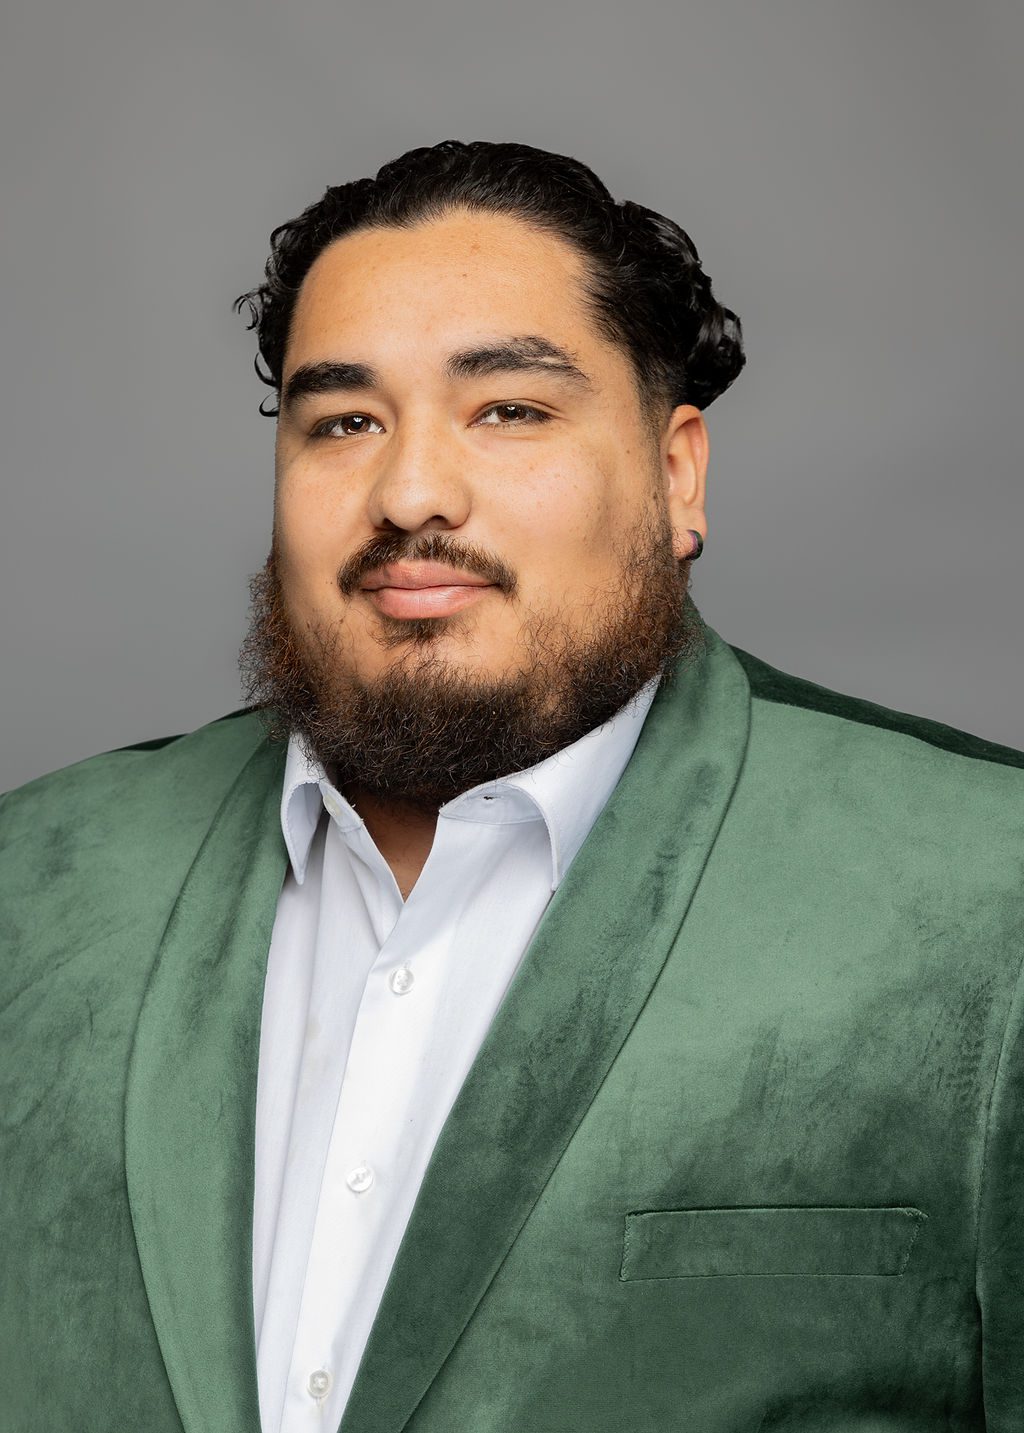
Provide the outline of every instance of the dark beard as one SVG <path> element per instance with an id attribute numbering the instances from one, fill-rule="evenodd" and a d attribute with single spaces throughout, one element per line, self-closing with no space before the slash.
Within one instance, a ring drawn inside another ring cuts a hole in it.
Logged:
<path id="1" fill-rule="evenodd" d="M 530 618 L 523 624 L 524 668 L 500 678 L 475 678 L 449 659 L 425 651 L 455 618 L 413 619 L 379 618 L 381 646 L 406 645 L 406 651 L 387 672 L 367 683 L 339 662 L 337 629 L 318 626 L 304 644 L 290 622 L 284 601 L 275 541 L 264 568 L 250 580 L 250 626 L 238 657 L 249 704 L 257 705 L 269 739 L 283 742 L 296 733 L 339 791 L 351 787 L 399 805 L 429 812 L 478 784 L 529 768 L 609 720 L 658 672 L 671 681 L 679 657 L 687 659 L 703 649 L 703 623 L 687 592 L 690 562 L 674 557 L 667 511 L 641 518 L 621 549 L 619 580 L 594 605 L 586 631 L 568 630 L 557 614 Z M 373 538 L 339 573 L 339 590 L 354 594 L 363 575 L 389 561 L 428 559 L 452 564 L 496 583 L 507 601 L 516 597 L 516 577 L 505 565 L 437 530 L 413 540 L 401 532 Z"/>

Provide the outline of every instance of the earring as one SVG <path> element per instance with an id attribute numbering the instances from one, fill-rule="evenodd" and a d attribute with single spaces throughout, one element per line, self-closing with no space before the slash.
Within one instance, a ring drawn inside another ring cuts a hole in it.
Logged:
<path id="1" fill-rule="evenodd" d="M 700 557 L 704 547 L 704 541 L 701 535 L 698 531 L 690 529 L 688 531 L 694 540 L 693 548 L 688 556 L 688 560 L 693 561 Z"/>

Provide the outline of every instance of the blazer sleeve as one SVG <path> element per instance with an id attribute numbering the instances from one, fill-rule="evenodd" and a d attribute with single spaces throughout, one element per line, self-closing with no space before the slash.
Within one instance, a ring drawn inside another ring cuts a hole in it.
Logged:
<path id="1" fill-rule="evenodd" d="M 1010 1008 L 990 1102 L 982 1168 L 978 1231 L 976 1287 L 982 1326 L 982 1375 L 987 1433 L 1019 1433 L 1024 1427 L 1024 968 L 1022 964 Z"/>

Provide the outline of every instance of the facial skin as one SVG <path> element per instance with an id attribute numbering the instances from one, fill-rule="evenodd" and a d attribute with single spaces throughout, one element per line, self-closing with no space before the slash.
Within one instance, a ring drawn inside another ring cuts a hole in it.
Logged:
<path id="1" fill-rule="evenodd" d="M 598 333 L 580 301 L 581 260 L 567 244 L 507 216 L 461 211 L 409 228 L 363 230 L 336 241 L 319 256 L 302 284 L 289 334 L 277 431 L 273 546 L 265 568 L 252 582 L 251 624 L 240 658 L 251 699 L 274 707 L 287 731 L 298 731 L 372 830 L 398 850 L 430 839 L 439 805 L 479 783 L 534 764 L 608 719 L 669 661 L 699 642 L 699 620 L 685 598 L 691 528 L 705 535 L 706 426 L 696 407 L 679 406 L 656 435 L 643 423 L 628 355 Z M 400 562 L 411 573 L 423 558 L 443 562 L 491 585 L 457 594 L 474 599 L 457 611 L 430 603 L 444 615 L 408 615 L 412 599 L 363 589 L 374 570 Z M 546 359 L 522 371 L 445 370 L 450 354 L 535 335 L 569 352 L 586 381 L 572 381 Z M 327 363 L 368 365 L 377 381 L 288 399 L 289 385 L 304 369 Z"/>

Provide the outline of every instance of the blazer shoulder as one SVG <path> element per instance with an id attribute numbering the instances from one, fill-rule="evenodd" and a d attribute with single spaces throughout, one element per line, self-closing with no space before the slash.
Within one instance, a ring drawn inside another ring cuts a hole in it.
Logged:
<path id="1" fill-rule="evenodd" d="M 890 733 L 908 736 L 934 750 L 970 760 L 1024 770 L 1024 751 L 997 743 L 926 717 L 893 709 L 821 686 L 808 680 L 782 671 L 733 644 L 728 644 L 746 672 L 753 700 L 818 713 L 873 729 L 877 734 Z"/>
<path id="2" fill-rule="evenodd" d="M 177 807 L 204 806 L 217 801 L 266 736 L 258 708 L 241 708 L 185 733 L 155 738 L 99 753 L 56 769 L 0 794 L 0 815 L 4 826 L 34 817 L 61 819 L 63 825 L 92 815 L 102 817 L 117 809 L 121 813 L 137 803 L 145 805 L 171 799 Z"/>
<path id="3" fill-rule="evenodd" d="M 151 739 L 112 750 L 101 754 L 111 755 L 124 751 L 142 751 L 157 750 L 188 737 L 200 737 L 222 723 L 235 720 L 258 712 L 259 708 L 245 707 L 226 714 L 189 733 L 181 733 L 174 735 Z"/>

